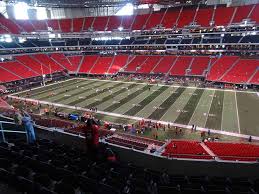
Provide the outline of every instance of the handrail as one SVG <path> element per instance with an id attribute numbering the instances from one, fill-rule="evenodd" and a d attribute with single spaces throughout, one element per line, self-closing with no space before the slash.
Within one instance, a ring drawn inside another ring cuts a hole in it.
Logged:
<path id="1" fill-rule="evenodd" d="M 2 135 L 2 138 L 3 142 L 7 143 L 5 142 L 7 142 L 5 137 L 5 133 L 16 133 L 25 134 L 27 138 L 27 133 L 24 131 L 10 130 L 4 130 L 3 124 L 7 124 L 16 125 L 14 122 L 2 121 L 0 121 L 0 131 Z"/>

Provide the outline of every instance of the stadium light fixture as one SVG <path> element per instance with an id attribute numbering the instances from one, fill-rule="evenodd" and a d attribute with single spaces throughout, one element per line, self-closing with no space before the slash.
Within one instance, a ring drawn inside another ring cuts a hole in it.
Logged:
<path id="1" fill-rule="evenodd" d="M 121 26 L 117 28 L 119 29 L 117 30 L 122 31 L 123 29 L 123 27 Z"/>
<path id="2" fill-rule="evenodd" d="M 133 15 L 134 9 L 134 7 L 132 3 L 128 3 L 120 9 L 115 15 L 121 16 L 126 15 Z"/>
<path id="3" fill-rule="evenodd" d="M 29 19 L 27 10 L 28 10 L 29 7 L 27 3 L 23 2 L 19 2 L 14 5 L 14 10 L 15 18 L 17 19 L 21 19 L 25 20 Z"/>

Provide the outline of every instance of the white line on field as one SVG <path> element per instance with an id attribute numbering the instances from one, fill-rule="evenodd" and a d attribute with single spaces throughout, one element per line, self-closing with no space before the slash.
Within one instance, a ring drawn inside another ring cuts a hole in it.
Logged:
<path id="1" fill-rule="evenodd" d="M 139 83 L 132 81 L 124 81 L 104 80 L 95 79 L 83 78 L 78 78 L 76 79 L 92 80 L 108 82 L 118 82 L 129 83 L 133 83 L 141 85 L 148 85 L 146 84 L 153 85 L 163 86 L 172 87 L 178 87 L 176 88 L 180 87 L 185 88 L 197 89 L 214 90 L 224 91 L 235 92 L 252 93 L 256 93 L 258 92 L 248 91 L 243 91 L 227 89 L 211 88 L 202 88 L 190 86 L 186 86 L 174 85 L 156 84 L 148 83 Z M 72 78 L 75 79 L 77 78 Z"/>
<path id="2" fill-rule="evenodd" d="M 159 123 L 166 125 L 170 124 L 172 126 L 177 126 L 183 128 L 190 129 L 193 127 L 189 125 L 187 125 L 179 124 L 171 122 L 162 121 L 149 119 L 133 116 L 124 115 L 116 113 L 113 113 L 101 111 L 97 111 L 97 113 L 105 115 L 123 118 L 135 120 L 139 121 L 144 119 L 145 120 L 150 121 L 156 123 L 156 122 Z M 85 108 L 78 107 L 61 104 L 46 102 L 47 101 L 42 101 L 26 98 L 14 96 L 9 96 L 11 95 L 7 96 L 14 99 L 17 99 L 29 102 L 34 102 L 42 104 L 52 105 L 58 107 L 66 108 L 71 109 L 85 111 L 91 112 L 89 109 Z M 199 127 L 197 127 L 198 132 L 199 131 L 203 131 L 208 132 L 209 129 L 211 133 L 226 135 L 236 137 L 249 139 L 250 135 L 248 135 L 237 133 L 230 132 L 226 131 L 222 131 L 218 130 L 205 128 Z M 252 136 L 252 139 L 257 140 L 259 141 L 259 136 Z"/>
<path id="3" fill-rule="evenodd" d="M 199 105 L 201 101 L 202 97 L 205 93 L 203 91 L 203 93 L 199 100 L 198 104 L 197 104 L 193 113 L 189 121 L 188 125 L 190 125 L 190 121 L 191 122 L 193 117 L 196 112 L 197 108 Z"/>
<path id="4" fill-rule="evenodd" d="M 238 123 L 239 134 L 241 134 L 240 125 L 239 115 L 237 101 L 237 97 L 235 92 L 235 96 L 236 108 L 237 115 Z"/>
<path id="5" fill-rule="evenodd" d="M 223 103 L 222 107 L 223 105 L 222 111 L 221 124 L 221 132 L 223 128 L 223 126 L 224 112 L 224 102 L 225 96 L 225 92 L 223 92 Z"/>
<path id="6" fill-rule="evenodd" d="M 207 114 L 205 124 L 204 122 L 204 126 L 205 128 L 209 115 L 212 104 L 212 100 L 213 101 L 216 90 L 215 89 L 212 95 L 212 98 L 210 104 Z"/>

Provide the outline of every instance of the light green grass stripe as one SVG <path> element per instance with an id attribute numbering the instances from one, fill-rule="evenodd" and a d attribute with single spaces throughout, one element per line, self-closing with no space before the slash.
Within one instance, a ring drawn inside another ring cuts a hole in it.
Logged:
<path id="1" fill-rule="evenodd" d="M 240 128 L 241 133 L 243 134 L 259 136 L 259 97 L 257 94 L 241 93 L 238 92 L 236 95 L 237 95 L 237 102 L 239 114 Z"/>
<path id="2" fill-rule="evenodd" d="M 214 93 L 216 91 L 210 90 L 205 90 L 199 102 L 193 115 L 192 116 L 191 121 L 190 119 L 189 125 L 195 125 L 201 127 L 205 127 L 206 122 L 208 113 L 209 113 L 210 107 L 213 99 Z"/>
<path id="3" fill-rule="evenodd" d="M 196 89 L 185 106 L 183 110 L 180 114 L 175 121 L 177 123 L 183 124 L 187 125 L 189 122 L 192 116 L 199 101 L 204 91 L 203 89 Z"/>
<path id="4" fill-rule="evenodd" d="M 178 97 L 176 101 L 172 104 L 169 107 L 167 111 L 162 117 L 160 120 L 174 122 L 183 110 L 185 106 L 191 97 L 195 90 L 196 89 L 186 88 L 184 92 Z"/>
<path id="5" fill-rule="evenodd" d="M 105 90 L 107 91 L 100 93 L 99 91 L 97 95 L 93 96 L 90 98 L 84 99 L 86 100 L 81 103 L 77 104 L 77 106 L 88 108 L 90 108 L 94 107 L 94 105 L 92 106 L 89 104 L 98 104 L 102 103 L 102 101 L 106 99 L 103 99 L 107 97 L 112 94 L 109 92 L 112 91 L 114 93 L 126 87 L 129 87 L 130 84 L 127 84 L 123 83 L 117 87 L 112 88 L 114 89 Z"/>
<path id="6" fill-rule="evenodd" d="M 222 116 L 223 105 L 224 91 L 220 91 L 216 90 L 214 95 L 210 110 L 206 124 L 206 126 L 204 127 L 211 129 L 221 130 L 221 126 Z"/>
<path id="7" fill-rule="evenodd" d="M 176 88 L 168 87 L 165 91 L 158 96 L 151 102 L 135 115 L 136 116 L 146 118 L 148 118 L 152 113 L 155 109 L 155 108 L 160 106 L 168 97 L 172 95 L 172 93 L 176 91 L 178 89 Z"/>
<path id="8" fill-rule="evenodd" d="M 64 94 L 67 94 L 66 90 L 69 91 L 74 91 L 78 90 L 77 86 L 79 87 L 83 87 L 88 85 L 94 82 L 92 81 L 84 81 L 86 82 L 75 83 L 72 85 L 68 85 L 70 86 L 63 85 L 63 86 L 59 88 L 52 92 L 55 94 L 51 95 L 50 96 L 49 92 L 45 93 L 46 94 L 42 94 L 36 99 L 40 100 L 44 100 L 52 102 L 56 101 L 54 100 L 60 98 L 60 96 L 63 96 L 64 98 Z"/>
<path id="9" fill-rule="evenodd" d="M 145 85 L 147 86 L 145 86 L 143 84 L 141 89 L 136 91 L 132 93 L 130 93 L 121 100 L 120 99 L 120 103 L 117 103 L 113 104 L 104 110 L 104 111 L 108 112 L 112 112 L 116 109 L 123 105 L 133 98 L 139 95 L 150 88 L 150 86 Z"/>
<path id="10" fill-rule="evenodd" d="M 83 82 L 86 80 L 69 80 L 64 82 L 51 85 L 48 85 L 38 89 L 33 90 L 29 93 L 31 93 L 31 97 L 36 97 L 38 95 L 43 94 L 47 92 L 53 91 L 60 88 L 61 87 L 73 85 L 77 83 Z"/>
<path id="11" fill-rule="evenodd" d="M 113 90 L 111 94 L 110 91 L 107 96 L 104 97 L 99 101 L 94 102 L 87 105 L 86 107 L 94 107 L 98 106 L 98 105 L 108 101 L 112 99 L 114 100 L 114 98 L 118 95 L 134 88 L 137 87 L 137 84 L 125 84 L 125 86 L 121 86 L 121 88 L 117 90 Z"/>
<path id="12" fill-rule="evenodd" d="M 137 84 L 136 87 L 131 88 L 130 90 L 125 90 L 127 91 L 122 92 L 119 94 L 115 96 L 111 99 L 102 103 L 97 106 L 98 110 L 104 110 L 113 104 L 114 104 L 121 101 L 121 100 L 125 98 L 126 95 L 127 97 L 129 93 L 133 93 L 141 89 L 141 88 L 145 86 L 142 86 Z"/>
<path id="13" fill-rule="evenodd" d="M 102 89 L 104 90 L 94 91 L 92 91 L 88 93 L 89 94 L 85 96 L 82 94 L 80 95 L 84 97 L 83 98 L 79 98 L 67 104 L 73 106 L 77 106 L 82 107 L 85 102 L 86 101 L 91 98 L 96 97 L 97 99 L 98 95 L 100 95 L 106 92 L 115 88 L 119 87 L 125 83 L 117 83 L 110 87 L 106 87 Z"/>
<path id="14" fill-rule="evenodd" d="M 76 96 L 80 95 L 85 92 L 91 90 L 99 88 L 105 86 L 109 84 L 108 82 L 96 82 L 94 81 L 93 83 L 89 83 L 85 85 L 81 85 L 83 86 L 77 88 L 71 93 L 69 92 L 64 94 L 70 94 L 70 96 L 64 96 L 66 95 L 59 96 L 59 98 L 54 100 L 54 102 L 59 102 L 63 101 L 67 99 L 74 98 Z"/>
<path id="15" fill-rule="evenodd" d="M 120 114 L 126 114 L 126 112 L 130 110 L 132 108 L 136 106 L 139 106 L 139 103 L 146 98 L 146 97 L 154 92 L 156 92 L 154 91 L 158 89 L 161 87 L 154 86 L 150 86 L 150 92 L 149 89 L 148 89 L 144 91 L 140 94 L 136 96 L 135 96 L 129 100 L 129 101 L 113 111 Z"/>
<path id="16" fill-rule="evenodd" d="M 161 121 L 161 117 L 167 112 L 169 107 L 175 102 L 180 95 L 184 92 L 185 88 L 178 87 L 176 91 L 169 96 L 160 106 L 161 107 L 157 107 L 148 118 L 151 119 L 158 120 L 160 119 Z"/>
<path id="17" fill-rule="evenodd" d="M 238 123 L 237 112 L 236 101 L 235 97 L 235 93 L 233 92 L 226 92 L 224 93 L 223 110 L 222 121 L 222 125 L 221 129 L 225 131 L 236 132 L 234 133 L 239 133 Z"/>
<path id="18" fill-rule="evenodd" d="M 93 84 L 92 88 L 91 88 L 87 90 L 78 90 L 77 94 L 69 97 L 65 99 L 60 101 L 60 103 L 65 104 L 71 103 L 72 102 L 78 99 L 80 99 L 84 98 L 88 95 L 91 94 L 96 93 L 96 89 L 100 90 L 104 90 L 104 89 L 112 86 L 116 83 L 105 82 L 101 84 L 99 83 L 101 82 L 95 82 L 97 83 L 93 83 Z"/>
<path id="19" fill-rule="evenodd" d="M 156 90 L 145 98 L 145 99 L 140 102 L 139 102 L 138 106 L 135 106 L 131 108 L 131 109 L 124 113 L 127 115 L 131 115 L 132 116 L 139 112 L 141 110 L 146 106 L 149 106 L 149 103 L 152 101 L 163 92 L 169 87 L 165 86 L 162 86 L 164 87 L 161 87 Z"/>

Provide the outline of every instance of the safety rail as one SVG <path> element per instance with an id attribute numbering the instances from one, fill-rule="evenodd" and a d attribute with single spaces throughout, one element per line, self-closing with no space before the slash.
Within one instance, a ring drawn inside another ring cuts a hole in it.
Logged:
<path id="1" fill-rule="evenodd" d="M 26 136 L 27 139 L 27 133 L 24 131 L 10 130 L 4 130 L 4 128 L 3 124 L 15 125 L 16 127 L 16 124 L 14 122 L 0 121 L 0 131 L 2 136 L 2 140 L 3 142 L 7 142 L 6 140 L 5 133 L 16 133 L 25 134 Z"/>

